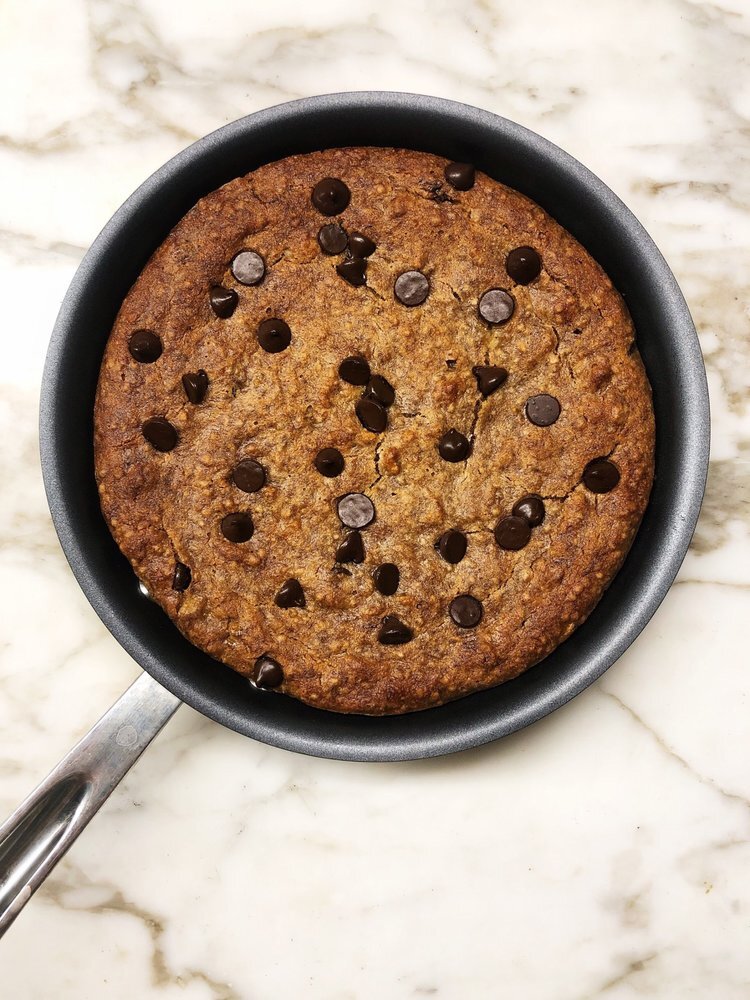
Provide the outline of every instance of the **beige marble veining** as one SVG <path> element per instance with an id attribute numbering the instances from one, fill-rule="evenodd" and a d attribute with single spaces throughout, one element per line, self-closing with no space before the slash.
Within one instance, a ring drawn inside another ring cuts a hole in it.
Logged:
<path id="1" fill-rule="evenodd" d="M 750 600 L 750 69 L 750 8 L 744 0 L 568 3 L 493 0 L 276 4 L 93 0 L 58 3 L 0 5 L 0 293 L 3 306 L 0 412 L 0 809 L 8 813 L 134 677 L 138 669 L 105 631 L 75 585 L 55 539 L 41 487 L 35 435 L 38 387 L 49 331 L 76 264 L 111 213 L 150 172 L 195 138 L 243 114 L 289 98 L 344 89 L 402 89 L 465 100 L 515 119 L 562 145 L 598 173 L 642 219 L 671 264 L 695 317 L 708 368 L 713 417 L 712 462 L 704 511 L 679 579 L 644 634 L 602 680 L 553 717 L 496 745 L 444 760 L 385 766 L 311 760 L 254 744 L 182 708 L 0 944 L 2 995 L 10 1000 L 171 999 L 187 1000 L 356 1000 L 436 997 L 451 1000 L 685 1000 L 743 1000 L 750 995 L 750 768 L 750 680 L 746 637 Z"/>

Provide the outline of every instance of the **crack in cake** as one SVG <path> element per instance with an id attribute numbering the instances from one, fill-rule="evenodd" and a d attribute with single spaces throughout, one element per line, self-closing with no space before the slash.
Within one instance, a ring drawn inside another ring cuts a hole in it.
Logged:
<path id="1" fill-rule="evenodd" d="M 105 350 L 95 404 L 95 464 L 102 508 L 115 540 L 153 597 L 192 643 L 264 687 L 333 711 L 385 714 L 428 708 L 513 678 L 549 653 L 589 615 L 624 560 L 646 506 L 652 481 L 654 428 L 650 391 L 626 307 L 604 272 L 572 236 L 529 199 L 465 165 L 407 149 L 345 148 L 289 157 L 234 180 L 200 200 L 157 249 L 123 302 Z"/>

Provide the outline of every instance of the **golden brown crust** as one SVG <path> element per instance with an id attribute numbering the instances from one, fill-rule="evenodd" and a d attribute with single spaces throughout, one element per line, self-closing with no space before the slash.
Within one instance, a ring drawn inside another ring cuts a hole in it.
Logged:
<path id="1" fill-rule="evenodd" d="M 648 500 L 653 471 L 653 415 L 649 385 L 633 342 L 632 320 L 609 279 L 574 239 L 531 201 L 479 173 L 471 191 L 457 192 L 443 182 L 444 160 L 413 151 L 353 148 L 294 157 L 262 167 L 201 199 L 159 247 L 124 301 L 106 348 L 95 407 L 96 472 L 104 514 L 120 547 L 161 606 L 192 642 L 246 675 L 266 651 L 284 666 L 284 692 L 327 710 L 381 714 L 422 709 L 510 679 L 549 653 L 589 614 L 624 559 Z M 378 246 L 368 266 L 366 287 L 354 288 L 336 274 L 337 258 L 321 254 L 315 235 L 327 220 L 310 204 L 311 187 L 324 176 L 341 177 L 352 191 L 342 224 L 370 235 Z M 336 371 L 344 356 L 360 353 L 396 387 L 387 430 L 379 436 L 364 430 L 353 413 L 362 390 L 341 381 Z M 378 517 L 363 533 L 367 560 L 345 575 L 333 562 L 342 533 L 333 500 L 350 491 L 368 493 Z M 546 519 L 520 552 L 498 549 L 491 529 L 522 495 L 532 492 L 545 497 Z M 503 266 L 509 250 L 528 243 L 541 253 L 543 273 L 529 286 L 514 286 Z M 491 328 L 477 314 L 478 297 L 491 286 L 509 288 L 517 301 L 509 323 Z M 394 278 L 412 267 L 430 276 L 431 293 L 424 305 L 407 309 L 393 298 Z M 580 483 L 588 461 L 608 454 L 621 472 L 619 486 L 598 496 Z M 238 285 L 228 266 L 244 247 L 260 252 L 268 263 L 265 279 L 257 288 Z M 256 494 L 241 493 L 228 479 L 236 460 L 248 455 L 268 469 L 268 484 Z M 256 338 L 257 324 L 270 315 L 284 318 L 292 330 L 291 346 L 277 355 L 263 352 Z M 181 436 L 174 451 L 159 454 L 142 438 L 141 422 L 154 415 L 167 416 Z M 550 427 L 536 427 L 523 415 L 526 398 L 546 391 L 561 401 L 562 416 Z M 450 600 L 465 592 L 483 601 L 484 619 L 476 629 L 458 629 L 447 615 Z M 137 364 L 128 353 L 128 338 L 139 327 L 158 332 L 165 350 L 154 364 Z M 469 460 L 452 465 L 438 457 L 436 442 L 452 426 L 475 439 Z M 221 518 L 232 511 L 251 511 L 256 534 L 245 544 L 230 544 L 219 531 Z M 468 532 L 468 554 L 457 566 L 440 559 L 433 542 L 449 527 Z M 471 368 L 488 362 L 510 371 L 506 384 L 482 403 Z M 376 641 L 380 621 L 393 613 L 414 630 L 413 641 L 387 647 Z M 218 319 L 209 308 L 208 291 L 214 283 L 238 290 L 239 304 L 231 319 Z M 343 452 L 347 465 L 339 478 L 324 479 L 311 464 L 318 450 L 329 445 Z M 383 561 L 398 564 L 402 580 L 396 595 L 385 597 L 375 590 L 370 572 Z M 207 371 L 211 387 L 200 406 L 187 402 L 180 376 L 200 369 Z M 279 609 L 273 596 L 290 576 L 302 581 L 307 607 Z M 192 568 L 192 583 L 184 593 L 171 589 L 176 559 Z"/>

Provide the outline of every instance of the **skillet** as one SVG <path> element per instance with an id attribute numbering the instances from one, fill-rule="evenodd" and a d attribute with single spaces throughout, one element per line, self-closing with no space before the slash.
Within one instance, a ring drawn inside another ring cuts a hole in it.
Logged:
<path id="1" fill-rule="evenodd" d="M 40 418 L 41 462 L 49 506 L 63 550 L 82 589 L 109 631 L 146 671 L 0 829 L 0 936 L 182 701 L 216 721 L 254 739 L 299 753 L 354 761 L 396 761 L 436 756 L 478 746 L 523 728 L 571 700 L 610 667 L 639 634 L 664 598 L 686 553 L 701 506 L 709 454 L 709 413 L 705 371 L 690 313 L 671 271 L 641 224 L 603 182 L 558 147 L 518 125 L 485 111 L 442 99 L 399 93 L 359 92 L 312 97 L 264 110 L 221 128 L 178 154 L 144 183 L 113 216 L 82 261 L 63 302 L 51 339 L 43 377 Z M 653 388 L 656 420 L 656 475 L 652 495 L 634 544 L 620 572 L 586 623 L 539 665 L 505 685 L 418 713 L 380 718 L 333 714 L 257 688 L 192 645 L 147 597 L 109 533 L 100 510 L 93 468 L 93 403 L 99 366 L 109 331 L 122 300 L 149 257 L 181 217 L 203 195 L 262 164 L 297 153 L 344 145 L 404 146 L 467 162 L 536 200 L 599 261 L 625 299 L 635 322 L 639 348 Z"/>

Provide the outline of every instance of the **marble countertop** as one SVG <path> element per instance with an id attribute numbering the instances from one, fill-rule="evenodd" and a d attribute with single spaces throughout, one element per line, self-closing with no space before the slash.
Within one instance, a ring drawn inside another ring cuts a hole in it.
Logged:
<path id="1" fill-rule="evenodd" d="M 446 760 L 391 765 L 358 765 L 310 759 L 255 744 L 182 707 L 0 944 L 3 996 L 13 1000 L 224 1000 L 438 998 L 449 1000 L 630 1000 L 637 997 L 736 1000 L 750 996 L 750 667 L 746 637 L 750 603 L 750 438 L 748 274 L 750 270 L 750 9 L 745 0 L 569 3 L 493 0 L 333 3 L 169 3 L 165 0 L 40 2 L 0 8 L 0 284 L 3 304 L 0 409 L 0 812 L 12 809 L 139 672 L 82 598 L 58 546 L 44 500 L 37 454 L 38 387 L 46 345 L 59 303 L 82 255 L 110 214 L 149 173 L 195 138 L 236 117 L 291 97 L 347 89 L 400 89 L 456 98 L 501 113 L 551 138 L 591 167 L 629 204 L 664 250 L 693 311 L 708 366 L 714 433 L 708 493 L 693 545 L 675 585 L 646 631 L 606 676 L 565 708 L 522 734 Z"/>

